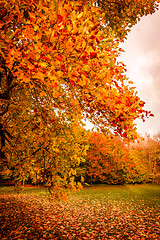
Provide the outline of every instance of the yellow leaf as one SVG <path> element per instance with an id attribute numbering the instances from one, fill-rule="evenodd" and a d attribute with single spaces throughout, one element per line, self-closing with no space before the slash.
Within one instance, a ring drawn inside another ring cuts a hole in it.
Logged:
<path id="1" fill-rule="evenodd" d="M 83 16 L 83 12 L 81 12 L 77 17 L 78 19 L 82 17 Z"/>
<path id="2" fill-rule="evenodd" d="M 69 32 L 72 30 L 72 26 L 70 25 L 68 25 L 67 28 Z"/>
<path id="3" fill-rule="evenodd" d="M 49 79 L 52 80 L 57 80 L 57 77 L 54 75 L 49 74 Z"/>
<path id="4" fill-rule="evenodd" d="M 48 64 L 44 62 L 43 61 L 40 65 L 42 66 L 40 67 L 47 67 Z"/>
<path id="5" fill-rule="evenodd" d="M 63 75 L 63 72 L 59 71 L 57 71 L 57 75 L 60 77 L 64 76 Z"/>
<path id="6" fill-rule="evenodd" d="M 55 31 L 53 30 L 50 37 L 50 40 L 53 41 L 54 37 Z"/>

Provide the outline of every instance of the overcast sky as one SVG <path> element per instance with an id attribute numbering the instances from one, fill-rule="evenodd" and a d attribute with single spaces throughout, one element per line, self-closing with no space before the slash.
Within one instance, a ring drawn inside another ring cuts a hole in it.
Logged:
<path id="1" fill-rule="evenodd" d="M 143 135 L 147 132 L 152 135 L 156 134 L 160 129 L 160 11 L 158 11 L 152 15 L 147 16 L 142 18 L 139 23 L 134 26 L 128 36 L 126 42 L 121 46 L 125 51 L 121 57 L 122 61 L 126 64 L 127 68 L 127 75 L 134 83 L 138 91 L 138 95 L 142 100 L 146 102 L 145 107 L 146 110 L 151 110 L 155 117 L 151 117 L 150 119 L 146 119 L 145 124 L 141 121 L 136 121 L 139 133 Z"/>

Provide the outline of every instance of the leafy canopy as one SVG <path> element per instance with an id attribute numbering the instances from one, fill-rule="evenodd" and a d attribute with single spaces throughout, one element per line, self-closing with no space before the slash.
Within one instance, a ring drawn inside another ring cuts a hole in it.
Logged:
<path id="1" fill-rule="evenodd" d="M 3 71 L 3 64 L 12 71 L 13 77 L 16 83 L 33 90 L 40 89 L 40 98 L 48 94 L 57 107 L 65 112 L 72 111 L 75 113 L 87 118 L 99 128 L 103 128 L 104 131 L 113 129 L 123 136 L 131 136 L 134 131 L 134 126 L 133 122 L 136 118 L 140 117 L 144 118 L 144 114 L 149 114 L 143 110 L 144 102 L 139 99 L 134 90 L 134 87 L 130 86 L 125 73 L 126 70 L 123 64 L 117 62 L 117 58 L 120 53 L 120 49 L 118 48 L 119 40 L 115 38 L 114 32 L 110 27 L 106 27 L 103 19 L 103 15 L 99 10 L 99 8 L 79 1 L 24 1 L 9 1 L 5 2 L 2 12 L 3 19 L 0 24 L 1 28 L 1 55 L 4 60 L 2 67 Z"/>

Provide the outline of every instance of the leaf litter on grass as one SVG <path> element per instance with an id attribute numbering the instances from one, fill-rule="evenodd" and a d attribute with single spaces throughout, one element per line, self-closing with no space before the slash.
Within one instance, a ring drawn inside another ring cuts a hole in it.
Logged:
<path id="1" fill-rule="evenodd" d="M 66 239 L 70 240 L 77 239 L 144 239 L 160 239 L 160 206 L 158 202 L 151 206 L 149 201 L 142 199 L 131 199 L 127 201 L 125 197 L 112 197 L 108 195 L 103 198 L 96 196 L 92 198 L 80 195 L 71 195 L 67 202 L 60 202 L 52 201 L 46 196 L 30 194 L 2 194 L 0 197 L 0 229 L 0 239 L 47 239 Z"/>

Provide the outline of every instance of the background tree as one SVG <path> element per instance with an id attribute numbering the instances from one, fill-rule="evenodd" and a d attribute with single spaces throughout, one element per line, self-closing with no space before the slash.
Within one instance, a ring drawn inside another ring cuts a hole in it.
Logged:
<path id="1" fill-rule="evenodd" d="M 160 172 L 160 144 L 157 137 L 160 134 L 157 134 L 157 136 L 155 136 L 152 138 L 148 135 L 146 139 L 145 140 L 144 147 L 148 161 L 150 162 L 151 166 L 152 173 L 157 182 L 160 182 L 160 174 L 159 176 Z"/>
<path id="2" fill-rule="evenodd" d="M 107 136 L 101 133 L 96 132 L 92 132 L 91 134 L 90 132 L 89 144 L 90 146 L 87 152 L 86 160 L 85 165 L 85 173 L 86 177 L 85 178 L 88 183 L 97 183 L 118 184 L 123 184 L 126 180 L 126 173 L 127 171 L 125 169 L 130 162 L 129 160 L 128 149 L 124 142 L 119 137 Z"/>
<path id="3" fill-rule="evenodd" d="M 136 142 L 129 145 L 125 142 L 119 137 L 107 136 L 101 133 L 95 132 L 91 132 L 89 140 L 89 149 L 88 149 L 85 163 L 82 165 L 85 178 L 88 183 L 105 183 L 109 184 L 138 183 L 159 182 L 159 174 L 160 170 L 159 165 L 159 161 L 160 147 L 158 143 L 148 136 L 144 141 L 140 140 Z"/>

